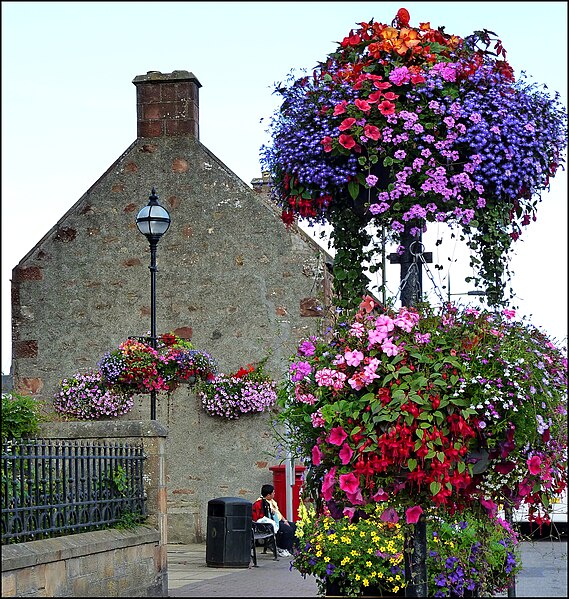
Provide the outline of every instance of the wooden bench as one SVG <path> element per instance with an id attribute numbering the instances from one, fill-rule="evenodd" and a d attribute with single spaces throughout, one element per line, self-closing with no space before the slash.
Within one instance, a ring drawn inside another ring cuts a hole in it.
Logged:
<path id="1" fill-rule="evenodd" d="M 257 557 L 256 548 L 258 542 L 263 548 L 263 553 L 267 553 L 267 548 L 273 550 L 274 560 L 278 560 L 276 538 L 273 525 L 269 523 L 264 523 L 252 522 L 252 553 L 253 565 L 257 568 Z"/>

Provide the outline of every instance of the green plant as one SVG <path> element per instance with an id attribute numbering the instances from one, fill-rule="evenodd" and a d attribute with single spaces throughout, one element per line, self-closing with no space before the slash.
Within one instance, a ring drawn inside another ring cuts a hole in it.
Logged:
<path id="1" fill-rule="evenodd" d="M 33 398 L 14 392 L 2 393 L 2 420 L 1 429 L 3 442 L 9 439 L 18 439 L 24 437 L 29 437 L 37 432 L 40 417 L 38 404 Z"/>
<path id="2" fill-rule="evenodd" d="M 143 523 L 147 518 L 138 513 L 132 512 L 124 512 L 119 519 L 113 527 L 122 530 L 126 530 L 134 528 L 139 525 Z"/>

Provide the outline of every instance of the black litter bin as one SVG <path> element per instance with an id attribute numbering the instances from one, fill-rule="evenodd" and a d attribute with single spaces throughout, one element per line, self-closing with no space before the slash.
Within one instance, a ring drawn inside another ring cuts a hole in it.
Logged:
<path id="1" fill-rule="evenodd" d="M 234 497 L 221 497 L 208 501 L 207 537 L 206 544 L 206 565 L 213 567 L 248 567 L 251 559 L 252 513 L 252 502 Z"/>

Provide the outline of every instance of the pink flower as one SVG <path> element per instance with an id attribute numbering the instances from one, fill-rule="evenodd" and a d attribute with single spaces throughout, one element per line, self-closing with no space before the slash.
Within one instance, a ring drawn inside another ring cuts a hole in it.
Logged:
<path id="1" fill-rule="evenodd" d="M 494 517 L 497 513 L 497 506 L 493 501 L 484 499 L 481 499 L 480 502 L 482 506 L 486 509 L 490 517 Z"/>
<path id="2" fill-rule="evenodd" d="M 388 334 L 384 331 L 382 331 L 375 329 L 371 329 L 373 330 L 368 331 L 368 335 L 369 343 L 368 348 L 375 344 L 381 345 L 381 344 L 386 338 Z"/>
<path id="3" fill-rule="evenodd" d="M 382 350 L 389 356 L 395 356 L 399 354 L 399 350 L 398 346 L 394 344 L 389 340 L 385 340 L 382 344 Z"/>
<path id="4" fill-rule="evenodd" d="M 325 501 L 329 501 L 332 499 L 335 482 L 336 467 L 334 467 L 324 475 L 322 486 L 322 495 Z"/>
<path id="5" fill-rule="evenodd" d="M 311 418 L 312 426 L 315 428 L 323 427 L 325 425 L 325 421 L 322 416 L 322 415 L 319 408 L 317 411 L 311 414 Z"/>
<path id="6" fill-rule="evenodd" d="M 341 390 L 344 386 L 347 376 L 345 373 L 336 371 L 335 370 L 334 375 L 333 388 L 336 390 Z"/>
<path id="7" fill-rule="evenodd" d="M 382 501 L 386 501 L 389 497 L 389 495 L 381 488 L 377 490 L 377 492 L 372 496 L 372 500 L 376 502 Z"/>
<path id="8" fill-rule="evenodd" d="M 528 468 L 530 473 L 533 475 L 539 475 L 541 470 L 541 458 L 538 456 L 533 455 L 529 460 L 528 458 L 527 462 Z"/>
<path id="9" fill-rule="evenodd" d="M 381 513 L 380 519 L 381 521 L 388 522 L 397 523 L 399 519 L 397 512 L 394 508 L 390 507 L 385 510 Z"/>
<path id="10" fill-rule="evenodd" d="M 312 461 L 315 466 L 316 466 L 320 465 L 322 456 L 322 452 L 320 450 L 318 445 L 315 445 L 312 449 Z"/>
<path id="11" fill-rule="evenodd" d="M 406 520 L 408 524 L 416 524 L 419 520 L 420 517 L 423 512 L 421 506 L 415 506 L 407 509 L 405 514 L 406 516 Z"/>
<path id="12" fill-rule="evenodd" d="M 384 116 L 387 116 L 395 113 L 395 104 L 389 101 L 385 100 L 379 104 L 378 103 L 378 108 Z"/>
<path id="13" fill-rule="evenodd" d="M 362 352 L 358 350 L 351 351 L 347 350 L 345 354 L 346 363 L 351 366 L 357 367 L 361 362 L 365 358 Z"/>
<path id="14" fill-rule="evenodd" d="M 328 439 L 328 442 L 334 445 L 340 446 L 348 436 L 342 427 L 335 427 L 331 429 Z"/>
<path id="15" fill-rule="evenodd" d="M 359 490 L 359 481 L 352 471 L 351 473 L 340 475 L 340 488 L 347 493 L 354 494 Z"/>
<path id="16" fill-rule="evenodd" d="M 327 368 L 323 368 L 315 373 L 315 379 L 319 387 L 320 386 L 324 386 L 329 387 L 333 386 L 334 380 L 334 375 L 335 371 L 331 369 Z"/>
<path id="17" fill-rule="evenodd" d="M 341 461 L 343 465 L 347 465 L 350 461 L 352 457 L 354 452 L 350 446 L 346 443 L 343 443 L 341 451 L 340 449 L 339 456 Z"/>
<path id="18" fill-rule="evenodd" d="M 358 323 L 353 323 L 350 328 L 350 334 L 358 338 L 361 338 L 365 331 L 365 327 L 362 323 L 356 322 Z"/>

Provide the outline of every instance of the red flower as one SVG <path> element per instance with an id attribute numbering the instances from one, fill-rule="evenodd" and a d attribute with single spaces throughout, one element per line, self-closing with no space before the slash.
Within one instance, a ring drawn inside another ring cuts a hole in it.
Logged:
<path id="1" fill-rule="evenodd" d="M 406 8 L 400 8 L 397 13 L 397 14 L 396 18 L 400 26 L 405 27 L 409 26 L 410 19 L 410 15 Z"/>
<path id="2" fill-rule="evenodd" d="M 364 128 L 364 132 L 365 136 L 371 139 L 376 141 L 380 139 L 381 135 L 381 132 L 379 128 L 374 125 L 367 124 Z"/>
<path id="3" fill-rule="evenodd" d="M 341 145 L 347 149 L 351 149 L 355 147 L 356 143 L 354 139 L 351 135 L 343 134 L 339 136 L 339 141 L 340 145 Z"/>
<path id="4" fill-rule="evenodd" d="M 371 106 L 367 101 L 359 99 L 354 100 L 354 105 L 360 110 L 364 112 L 368 112 L 371 108 Z"/>
<path id="5" fill-rule="evenodd" d="M 380 104 L 378 104 L 378 108 L 384 116 L 390 115 L 395 113 L 395 104 L 387 100 L 385 100 Z"/>
<path id="6" fill-rule="evenodd" d="M 325 136 L 320 142 L 323 146 L 324 151 L 327 152 L 331 152 L 332 150 L 332 138 L 329 136 Z"/>
<path id="7" fill-rule="evenodd" d="M 351 117 L 343 120 L 341 124 L 337 127 L 340 131 L 344 131 L 349 129 L 356 123 L 356 119 Z"/>

